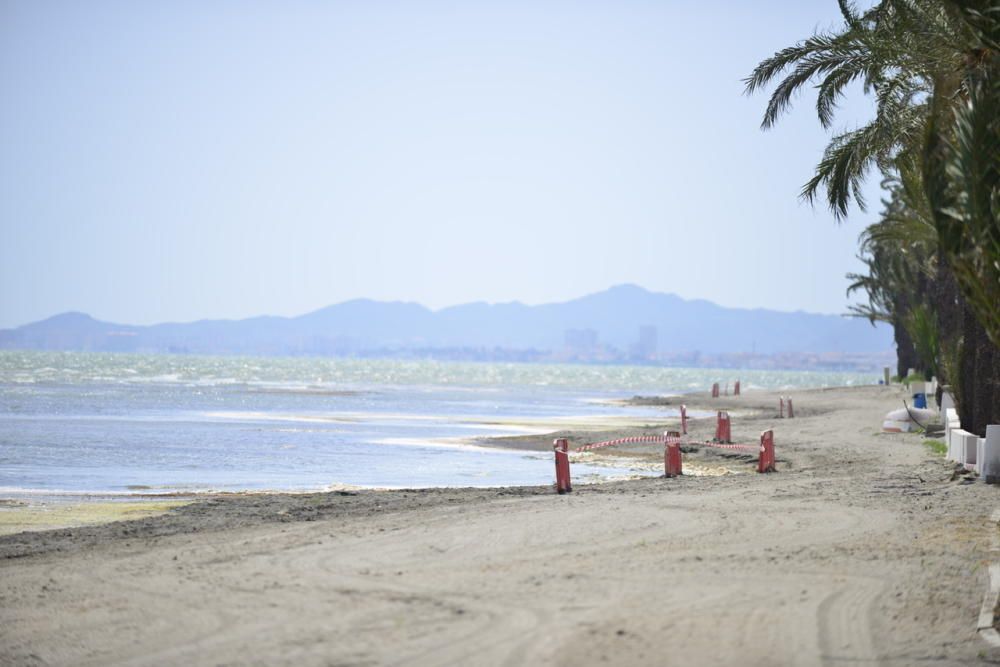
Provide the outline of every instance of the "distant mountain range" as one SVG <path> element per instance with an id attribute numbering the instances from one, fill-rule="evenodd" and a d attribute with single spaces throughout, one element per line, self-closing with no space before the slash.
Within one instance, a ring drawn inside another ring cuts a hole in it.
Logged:
<path id="1" fill-rule="evenodd" d="M 566 302 L 531 306 L 515 302 L 501 304 L 471 303 L 434 311 L 414 303 L 352 300 L 292 318 L 267 316 L 238 320 L 217 320 L 137 326 L 102 322 L 82 313 L 66 313 L 12 329 L 0 330 L 0 348 L 11 349 L 220 354 L 249 354 L 388 355 L 451 349 L 563 351 L 573 348 L 578 358 L 604 359 L 614 349 L 623 355 L 651 360 L 678 353 L 712 354 L 752 353 L 759 355 L 794 353 L 883 354 L 892 349 L 892 329 L 883 325 L 873 327 L 865 320 L 809 313 L 725 308 L 703 300 L 686 300 L 671 294 L 651 292 L 633 285 L 623 285 Z"/>

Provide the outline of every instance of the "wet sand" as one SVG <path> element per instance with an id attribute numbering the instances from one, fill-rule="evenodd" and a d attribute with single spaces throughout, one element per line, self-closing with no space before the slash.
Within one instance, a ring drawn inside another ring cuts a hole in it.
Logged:
<path id="1" fill-rule="evenodd" d="M 111 522 L 158 516 L 189 503 L 192 500 L 166 500 L 155 498 L 106 501 L 81 501 L 77 500 L 36 502 L 13 500 L 0 500 L 0 535 L 14 534 L 26 531 L 50 530 L 56 528 L 73 528 Z"/>
<path id="2" fill-rule="evenodd" d="M 795 393 L 796 420 L 777 420 L 777 395 L 763 392 L 712 400 L 705 395 L 684 397 L 689 408 L 732 408 L 734 440 L 754 443 L 762 429 L 774 426 L 778 474 L 757 475 L 750 456 L 697 447 L 686 448 L 685 465 L 719 468 L 732 474 L 645 479 L 577 487 L 573 494 L 557 497 L 549 487 L 336 492 L 323 494 L 218 496 L 173 509 L 162 516 L 73 529 L 21 533 L 0 538 L 0 664 L 35 664 L 577 665 L 588 664 L 671 665 L 980 664 L 1000 658 L 975 632 L 997 526 L 988 519 L 998 504 L 998 489 L 970 481 L 911 435 L 878 433 L 883 413 L 901 405 L 897 388 L 869 387 Z M 574 444 L 673 428 L 674 419 L 640 428 L 605 431 L 567 430 Z M 631 457 L 654 466 L 663 454 L 654 445 L 601 450 L 604 456 Z M 553 434 L 481 441 L 486 445 L 549 450 Z M 714 421 L 692 422 L 692 439 L 711 437 Z"/>

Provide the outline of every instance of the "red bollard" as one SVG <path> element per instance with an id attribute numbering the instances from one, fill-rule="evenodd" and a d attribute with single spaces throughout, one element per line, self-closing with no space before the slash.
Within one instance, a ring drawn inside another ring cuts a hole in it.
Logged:
<path id="1" fill-rule="evenodd" d="M 681 429 L 681 432 L 686 435 L 688 433 L 687 428 L 687 422 L 686 405 L 682 404 L 680 407 Z"/>
<path id="2" fill-rule="evenodd" d="M 784 418 L 784 397 L 780 395 L 779 400 L 779 418 Z"/>
<path id="3" fill-rule="evenodd" d="M 676 432 L 668 431 L 665 435 L 665 442 L 666 442 L 664 455 L 665 477 L 675 477 L 682 475 L 682 463 L 680 447 L 680 435 Z"/>
<path id="4" fill-rule="evenodd" d="M 791 397 L 788 397 L 787 402 L 788 414 L 788 418 L 794 418 L 793 406 Z"/>
<path id="5" fill-rule="evenodd" d="M 758 473 L 772 472 L 776 472 L 773 437 L 773 431 L 769 430 L 762 432 L 760 439 L 760 450 L 758 468 Z"/>
<path id="6" fill-rule="evenodd" d="M 712 395 L 711 393 L 712 398 L 718 398 L 719 396 L 719 385 L 718 383 L 714 383 L 712 387 Z"/>
<path id="7" fill-rule="evenodd" d="M 568 453 L 568 440 L 563 438 L 554 440 L 553 446 L 555 453 L 556 487 L 557 493 L 562 494 L 567 493 L 572 491 L 570 476 L 570 471 Z"/>
<path id="8" fill-rule="evenodd" d="M 734 396 L 739 396 L 740 394 L 741 385 L 740 380 L 736 380 L 734 387 L 734 393 L 733 391 Z"/>
<path id="9" fill-rule="evenodd" d="M 717 442 L 726 443 L 731 443 L 731 425 L 730 418 L 727 411 L 719 411 L 717 415 L 717 425 L 715 439 Z"/>

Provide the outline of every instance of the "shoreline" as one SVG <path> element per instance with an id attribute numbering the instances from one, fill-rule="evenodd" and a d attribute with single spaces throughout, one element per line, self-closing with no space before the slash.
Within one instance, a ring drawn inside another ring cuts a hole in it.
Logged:
<path id="1" fill-rule="evenodd" d="M 16 534 L 19 530 L 38 531 L 77 528 L 128 519 L 140 512 L 149 517 L 160 515 L 173 508 L 154 510 L 152 506 L 172 501 L 178 506 L 209 500 L 241 497 L 306 496 L 344 491 L 388 492 L 436 489 L 499 489 L 536 488 L 530 485 L 438 486 L 415 486 L 351 485 L 337 483 L 309 489 L 182 490 L 172 489 L 160 491 L 149 488 L 104 491 L 82 490 L 8 489 L 0 502 L 0 536 Z M 519 453 L 532 452 L 550 454 L 554 438 L 567 438 L 572 446 L 605 439 L 636 435 L 660 435 L 666 430 L 679 429 L 679 416 L 667 414 L 652 424 L 647 416 L 571 416 L 553 419 L 540 418 L 532 420 L 479 418 L 479 424 L 523 432 L 516 435 L 460 436 L 408 442 L 407 445 L 436 446 L 473 451 Z M 609 406 L 628 407 L 635 406 L 677 408 L 681 403 L 690 404 L 688 423 L 691 435 L 700 434 L 709 439 L 712 435 L 715 409 L 732 409 L 733 418 L 763 413 L 763 402 L 777 396 L 776 392 L 755 389 L 738 397 L 711 398 L 708 391 L 602 400 Z M 571 453 L 571 462 L 619 470 L 617 475 L 580 477 L 574 482 L 579 485 L 618 483 L 655 475 L 662 470 L 662 450 L 654 445 L 622 445 L 592 453 Z M 693 476 L 715 476 L 750 472 L 750 456 L 698 447 L 697 442 L 684 446 L 686 474 Z M 803 392 L 825 391 L 832 388 L 799 389 Z M 551 430 L 561 424 L 568 428 Z M 143 504 L 150 508 L 143 513 Z"/>
<path id="2" fill-rule="evenodd" d="M 23 531 L 39 531 L 77 528 L 139 517 L 153 517 L 183 505 L 213 499 L 248 496 L 302 496 L 343 491 L 393 492 L 405 490 L 534 488 L 529 485 L 437 486 L 399 486 L 331 484 L 318 488 L 289 489 L 199 490 L 140 488 L 120 490 L 20 489 L 8 488 L 0 491 L 0 537 Z M 522 433 L 516 435 L 466 436 L 447 437 L 428 440 L 390 438 L 386 443 L 449 448 L 472 451 L 506 453 L 551 453 L 551 441 L 558 436 L 582 442 L 620 434 L 645 435 L 676 427 L 680 417 L 664 414 L 664 420 L 653 425 L 638 426 L 648 418 L 628 415 L 581 415 L 556 418 L 518 419 L 477 418 L 474 422 L 485 428 L 496 426 Z M 662 467 L 662 455 L 648 447 L 618 447 L 598 453 L 573 454 L 573 462 L 618 470 L 619 474 L 579 477 L 577 484 L 606 484 L 655 475 Z M 693 393 L 650 398 L 637 396 L 623 399 L 593 400 L 612 407 L 653 406 L 679 405 L 684 398 L 701 395 Z M 720 466 L 689 461 L 686 475 L 717 475 L 741 472 Z M 691 414 L 711 414 L 709 410 L 693 408 Z M 691 416 L 689 425 L 702 417 Z M 570 427 L 562 430 L 552 430 L 561 425 Z M 158 510 L 153 505 L 165 506 Z"/>

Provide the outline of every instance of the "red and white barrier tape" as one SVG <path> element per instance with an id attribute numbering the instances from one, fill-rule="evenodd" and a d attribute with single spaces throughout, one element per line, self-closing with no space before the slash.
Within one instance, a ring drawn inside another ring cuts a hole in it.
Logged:
<path id="1" fill-rule="evenodd" d="M 730 443 L 700 442 L 702 443 L 690 443 L 693 444 L 697 444 L 705 446 L 732 450 L 743 451 L 750 453 L 759 453 L 760 449 L 759 445 L 749 445 Z"/>
<path id="2" fill-rule="evenodd" d="M 581 452 L 621 444 L 646 443 L 666 443 L 666 436 L 633 436 L 601 442 L 583 445 L 572 450 L 574 452 Z"/>
<path id="3" fill-rule="evenodd" d="M 643 443 L 684 444 L 696 445 L 733 450 L 757 454 L 760 449 L 759 445 L 749 445 L 734 443 L 717 443 L 709 441 L 698 442 L 690 441 L 685 444 L 681 438 L 660 436 L 633 436 L 584 445 L 569 451 L 574 452 L 583 452 L 615 445 Z"/>

